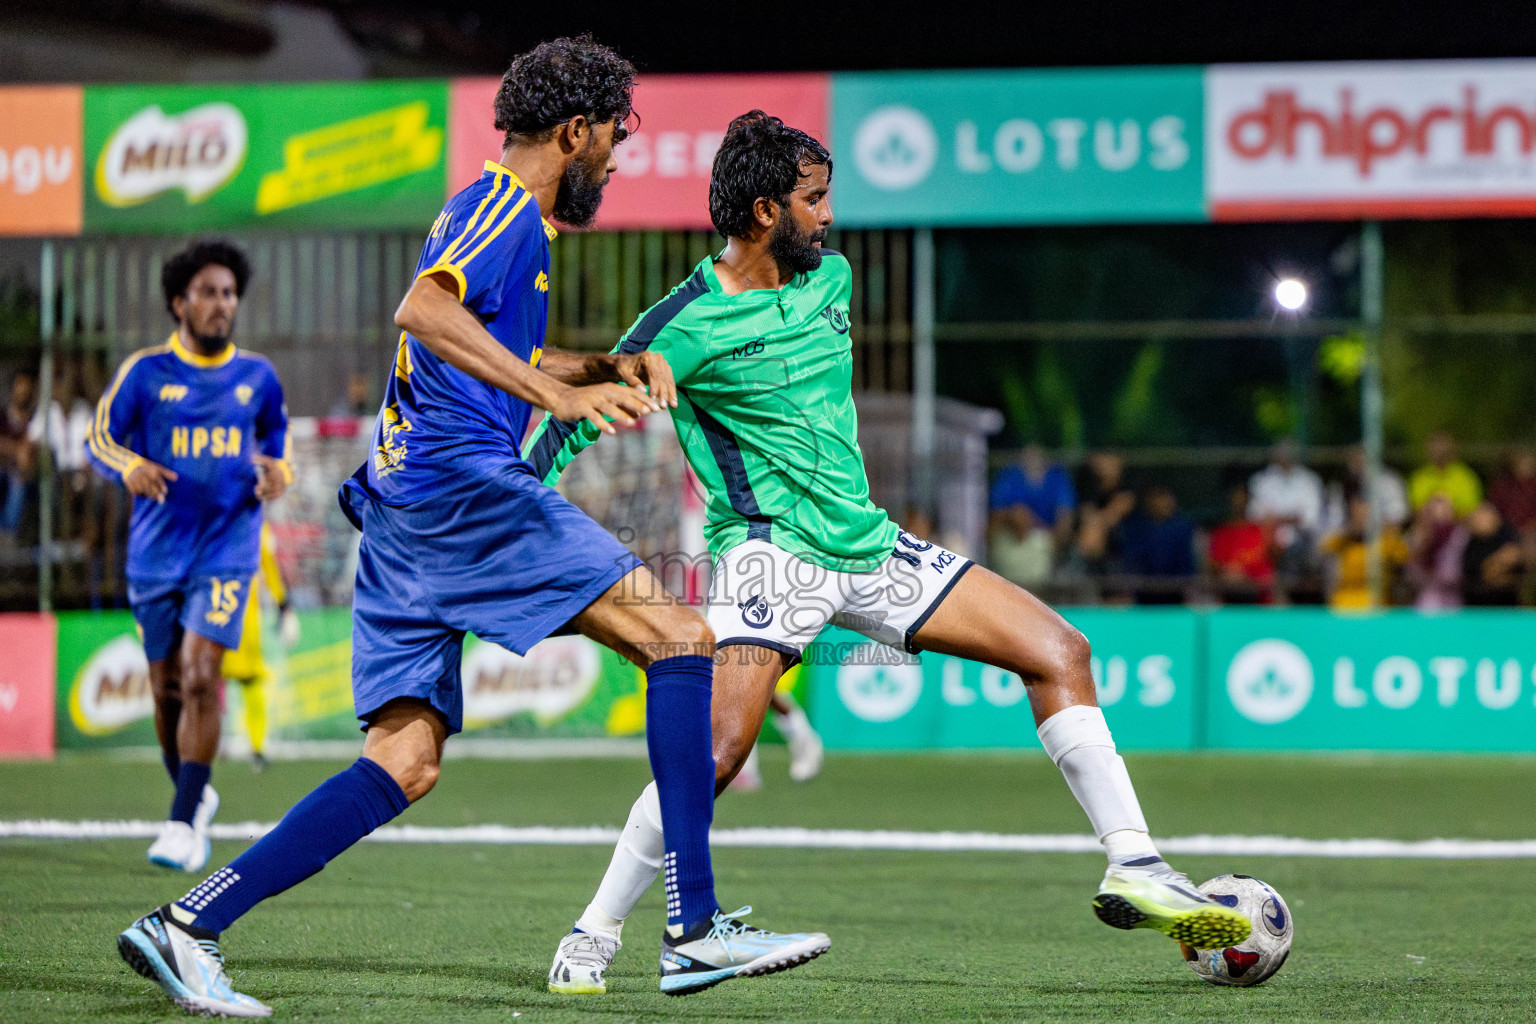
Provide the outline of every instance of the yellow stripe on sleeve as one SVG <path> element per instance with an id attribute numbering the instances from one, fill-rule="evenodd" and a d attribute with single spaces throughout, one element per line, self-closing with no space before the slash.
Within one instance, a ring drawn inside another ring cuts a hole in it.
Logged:
<path id="1" fill-rule="evenodd" d="M 91 431 L 88 437 L 92 450 L 102 462 L 116 470 L 125 478 L 144 460 L 141 456 L 120 444 L 110 434 L 110 413 L 112 404 L 132 368 L 144 357 L 170 351 L 172 346 L 168 343 L 138 351 L 125 360 L 111 386 L 99 401 Z"/>
<path id="2" fill-rule="evenodd" d="M 503 176 L 496 175 L 492 187 L 483 199 L 461 233 L 443 251 L 443 255 L 439 262 L 451 262 L 457 250 L 469 244 L 493 222 L 497 213 L 516 187 L 509 185 L 498 204 L 489 216 L 482 223 L 481 218 L 490 202 L 497 197 L 504 180 Z"/>

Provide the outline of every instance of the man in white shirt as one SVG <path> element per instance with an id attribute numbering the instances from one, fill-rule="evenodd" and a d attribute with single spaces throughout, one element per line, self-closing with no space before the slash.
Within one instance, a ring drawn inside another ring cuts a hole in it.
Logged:
<path id="1" fill-rule="evenodd" d="M 1273 447 L 1271 464 L 1252 476 L 1249 484 L 1250 498 L 1247 513 L 1249 520 L 1266 524 L 1272 531 L 1274 546 L 1280 550 L 1280 573 L 1289 583 L 1310 568 L 1322 517 L 1324 492 L 1321 480 L 1317 474 L 1297 461 L 1297 449 L 1294 441 L 1288 438 L 1280 441 Z"/>

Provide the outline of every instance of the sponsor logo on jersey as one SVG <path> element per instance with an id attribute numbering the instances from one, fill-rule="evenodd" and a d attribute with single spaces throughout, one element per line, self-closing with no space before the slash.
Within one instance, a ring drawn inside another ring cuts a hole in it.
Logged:
<path id="1" fill-rule="evenodd" d="M 187 385 L 167 384 L 160 389 L 158 396 L 160 401 L 178 402 L 187 396 L 189 389 Z"/>
<path id="2" fill-rule="evenodd" d="M 535 279 L 535 288 L 540 292 L 548 293 L 549 288 L 549 280 L 546 272 L 540 271 Z"/>
<path id="3" fill-rule="evenodd" d="M 742 610 L 742 619 L 748 626 L 758 629 L 766 628 L 773 622 L 773 613 L 767 602 L 761 595 L 757 594 L 750 597 L 737 605 Z"/>
<path id="4" fill-rule="evenodd" d="M 847 310 L 830 305 L 820 312 L 821 317 L 826 318 L 833 329 L 840 334 L 847 334 L 850 328 L 850 320 Z"/>
<path id="5" fill-rule="evenodd" d="M 765 337 L 758 337 L 743 345 L 733 348 L 731 358 L 738 359 L 762 354 L 765 350 Z"/>
<path id="6" fill-rule="evenodd" d="M 237 386 L 235 390 L 235 394 L 237 399 L 241 405 L 248 405 L 254 394 L 254 390 L 251 386 L 242 384 Z"/>
<path id="7" fill-rule="evenodd" d="M 95 180 L 98 195 L 107 204 L 118 207 L 136 206 L 163 192 L 181 188 L 190 203 L 198 203 L 227 185 L 244 165 L 247 149 L 247 124 L 240 110 L 228 103 L 216 102 L 197 106 L 178 115 L 167 115 L 158 104 L 142 109 L 121 125 L 109 138 L 98 159 Z"/>

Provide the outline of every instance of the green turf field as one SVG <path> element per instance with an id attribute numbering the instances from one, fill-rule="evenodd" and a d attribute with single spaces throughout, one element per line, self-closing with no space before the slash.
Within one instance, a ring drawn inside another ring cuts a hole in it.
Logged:
<path id="1" fill-rule="evenodd" d="M 633 918 L 606 997 L 551 997 L 543 983 L 555 942 L 587 901 L 610 852 L 604 848 L 362 844 L 308 883 L 260 907 L 224 936 L 236 985 L 273 1004 L 279 1019 L 316 1022 L 815 1021 L 1529 1021 L 1536 1018 L 1536 942 L 1529 909 L 1536 901 L 1536 862 L 1179 858 L 1195 879 L 1234 870 L 1263 876 L 1287 897 L 1297 921 L 1297 945 L 1284 971 L 1258 990 L 1215 989 L 1198 982 L 1163 936 L 1104 928 L 1087 908 L 1103 864 L 1098 856 L 723 849 L 716 853 L 717 889 L 728 910 L 748 901 L 765 927 L 825 929 L 834 939 L 829 955 L 787 974 L 735 982 L 680 1000 L 656 993 L 655 937 L 662 921 L 658 889 Z M 1316 758 L 1141 756 L 1130 759 L 1155 831 L 1167 835 L 1226 833 L 1334 837 L 1528 839 L 1536 761 L 1523 758 Z M 192 882 L 146 864 L 143 841 L 0 841 L 0 1021 L 173 1021 L 181 1014 L 115 956 L 114 934 L 141 912 L 182 894 Z M 787 782 L 781 753 L 765 754 L 766 790 L 722 799 L 716 824 L 1081 833 L 1084 823 L 1054 768 L 1041 756 L 839 757 L 806 787 Z M 620 825 L 647 772 L 642 761 L 448 762 L 440 789 L 401 820 L 412 824 Z M 170 792 L 158 763 L 73 757 L 48 765 L 0 765 L 0 820 L 157 818 Z M 224 821 L 270 820 L 340 764 L 288 763 L 257 776 L 238 763 L 216 768 Z M 242 844 L 215 843 L 215 863 L 234 857 Z"/>

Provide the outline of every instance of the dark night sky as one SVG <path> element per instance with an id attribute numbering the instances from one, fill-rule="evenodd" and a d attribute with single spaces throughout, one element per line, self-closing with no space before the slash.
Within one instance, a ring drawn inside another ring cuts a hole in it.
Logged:
<path id="1" fill-rule="evenodd" d="M 625 52 L 646 71 L 862 70 L 884 68 L 1049 66 L 1521 56 L 1536 55 L 1536 2 L 1515 0 L 1498 3 L 1363 3 L 1344 0 L 1147 2 L 1143 0 L 996 4 L 873 2 L 762 4 L 550 4 L 537 9 L 482 0 L 452 0 L 432 5 L 438 10 L 474 10 L 482 20 L 475 34 L 486 44 L 501 39 L 510 54 L 541 38 L 588 29 Z"/>

